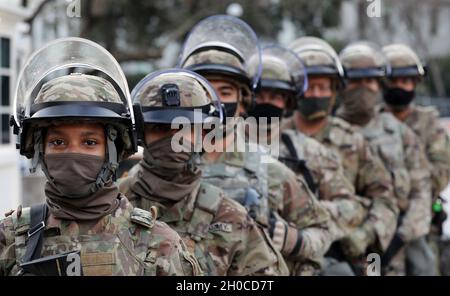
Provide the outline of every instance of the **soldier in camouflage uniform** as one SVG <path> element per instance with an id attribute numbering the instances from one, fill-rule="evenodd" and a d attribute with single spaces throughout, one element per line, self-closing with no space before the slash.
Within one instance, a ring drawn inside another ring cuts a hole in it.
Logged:
<path id="1" fill-rule="evenodd" d="M 448 184 L 450 180 L 450 140 L 444 128 L 439 122 L 439 112 L 435 107 L 431 106 L 425 107 L 416 105 L 412 103 L 415 95 L 415 89 L 417 84 L 425 74 L 424 68 L 418 57 L 408 46 L 401 44 L 391 44 L 382 48 L 382 50 L 391 66 L 391 71 L 388 77 L 389 80 L 384 90 L 384 100 L 386 104 L 385 109 L 390 112 L 399 120 L 403 122 L 411 128 L 419 138 L 424 146 L 426 155 L 431 167 L 432 193 L 433 200 L 432 239 L 434 243 L 436 254 L 439 237 L 442 233 L 442 225 L 447 216 L 442 207 L 442 201 L 440 194 Z M 418 254 L 409 248 L 407 250 L 407 260 L 411 262 L 429 257 L 430 254 L 422 252 Z M 425 275 L 433 274 L 433 272 L 425 270 L 415 270 L 412 268 L 410 274 Z M 430 260 L 428 266 L 423 262 L 409 265 L 419 267 L 434 268 L 430 265 L 434 260 Z M 424 239 L 420 243 L 426 243 Z"/>
<path id="2" fill-rule="evenodd" d="M 250 113 L 252 104 L 250 95 L 251 83 L 249 68 L 250 64 L 258 69 L 259 62 L 257 48 L 251 57 L 243 57 L 241 61 L 247 61 L 256 56 L 253 64 L 239 61 L 237 51 L 234 55 L 227 51 L 216 50 L 225 38 L 229 38 L 231 45 L 238 48 L 239 44 L 232 44 L 233 40 L 230 35 L 211 34 L 207 35 L 222 41 L 212 50 L 206 47 L 204 51 L 197 50 L 191 55 L 184 53 L 187 58 L 182 62 L 182 66 L 191 69 L 204 76 L 211 82 L 216 89 L 222 102 L 231 106 L 227 123 L 223 130 L 228 132 L 223 140 L 224 152 L 217 152 L 205 153 L 202 159 L 203 176 L 205 180 L 222 188 L 228 195 L 246 207 L 262 229 L 264 233 L 270 232 L 276 246 L 286 258 L 291 275 L 312 275 L 319 269 L 322 256 L 327 251 L 331 241 L 330 233 L 328 229 L 329 217 L 328 213 L 317 201 L 307 187 L 303 177 L 296 178 L 295 174 L 283 164 L 273 158 L 259 145 L 245 141 L 244 129 L 240 122 L 232 122 L 233 118 L 239 118 L 239 113 Z M 230 149 L 240 139 L 245 143 L 244 149 Z M 234 95 L 228 95 L 228 86 L 235 90 Z M 222 32 L 229 32 L 229 30 L 218 30 Z M 233 136 L 239 138 L 232 141 Z"/>
<path id="3" fill-rule="evenodd" d="M 275 45 L 264 47 L 262 56 L 263 62 L 262 77 L 256 98 L 256 106 L 251 114 L 260 118 L 259 126 L 261 126 L 261 120 L 267 117 L 272 118 L 270 122 L 270 134 L 269 138 L 277 140 L 271 143 L 277 142 L 280 137 L 274 118 L 278 120 L 282 118 L 284 109 L 293 109 L 295 105 L 295 100 L 305 89 L 306 85 L 306 73 L 302 62 L 293 51 Z M 361 219 L 358 209 L 362 209 L 359 201 L 355 201 L 351 198 L 353 194 L 350 188 L 347 200 L 322 201 L 331 211 L 333 217 L 335 218 L 331 228 L 333 239 L 339 239 L 346 233 L 353 229 L 355 221 Z M 308 185 L 311 190 L 316 191 L 316 180 L 321 178 L 320 174 L 324 171 L 328 170 L 328 175 L 332 180 L 344 182 L 348 184 L 343 176 L 342 172 L 338 164 L 332 169 L 325 166 L 313 166 L 315 170 L 312 175 L 307 166 L 298 158 L 283 156 L 282 159 L 298 172 L 298 176 L 307 180 Z M 307 144 L 305 146 L 311 149 L 309 156 L 317 153 L 322 156 L 329 156 L 331 160 L 333 156 L 322 146 L 312 139 L 305 137 L 299 143 L 302 150 L 305 140 Z M 327 192 L 323 191 L 318 196 L 333 196 L 339 199 L 337 191 L 334 192 L 330 191 Z M 339 170 L 337 177 L 329 174 L 333 170 Z M 344 264 L 346 268 L 347 274 L 353 274 L 349 266 Z M 286 147 L 282 147 L 280 155 L 286 155 Z M 296 142 L 300 137 L 304 134 L 299 134 L 296 138 Z M 337 189 L 339 190 L 339 183 L 334 183 L 338 185 Z M 320 188 L 328 188 L 323 185 Z M 261 137 L 258 138 L 261 144 Z"/>
<path id="4" fill-rule="evenodd" d="M 362 133 L 371 146 L 372 152 L 378 154 L 386 167 L 393 177 L 394 191 L 400 213 L 396 234 L 384 254 L 382 260 L 384 266 L 389 265 L 387 269 L 388 274 L 404 274 L 404 258 L 403 246 L 421 238 L 429 232 L 431 216 L 431 188 L 430 175 L 427 169 L 429 165 L 419 140 L 411 129 L 397 120 L 390 113 L 380 113 L 375 106 L 379 100 L 381 80 L 385 76 L 386 62 L 380 51 L 376 46 L 366 42 L 358 42 L 349 45 L 340 52 L 340 58 L 344 67 L 348 84 L 342 95 L 341 105 L 337 111 L 337 115 L 350 123 Z"/>
<path id="5" fill-rule="evenodd" d="M 242 205 L 225 196 L 222 190 L 202 180 L 202 172 L 196 160 L 204 146 L 198 147 L 198 139 L 202 140 L 202 131 L 206 131 L 208 124 L 218 125 L 221 121 L 223 114 L 219 100 L 213 89 L 204 78 L 192 72 L 180 69 L 175 69 L 150 74 L 141 81 L 132 92 L 134 103 L 139 105 L 142 110 L 142 133 L 140 138 L 144 147 L 144 159 L 131 170 L 128 177 L 120 182 L 120 188 L 133 204 L 144 209 L 149 209 L 154 205 L 158 210 L 159 218 L 167 223 L 181 235 L 190 250 L 194 253 L 202 268 L 210 275 L 287 275 L 285 263 L 279 259 L 264 235 Z M 177 124 L 170 125 L 181 117 L 185 119 L 182 130 Z M 180 142 L 179 134 L 183 143 L 179 151 L 175 144 Z"/>
<path id="6" fill-rule="evenodd" d="M 296 173 L 307 181 L 309 187 L 329 210 L 334 221 L 339 227 L 335 229 L 334 239 L 339 239 L 352 231 L 355 227 L 363 218 L 362 212 L 363 208 L 360 200 L 355 197 L 354 188 L 344 175 L 343 169 L 338 159 L 334 153 L 315 140 L 296 130 L 290 129 L 285 129 L 281 134 L 271 131 L 270 135 L 271 141 L 279 143 L 279 153 L 280 159 L 293 169 Z M 286 138 L 288 138 L 292 145 L 286 145 Z M 292 146 L 295 150 L 293 153 L 288 146 Z M 262 106 L 262 109 L 267 109 L 267 106 Z M 271 112 L 273 116 L 277 112 Z"/>
<path id="7" fill-rule="evenodd" d="M 344 252 L 347 258 L 355 262 L 358 257 L 365 263 L 365 254 L 367 247 L 371 246 L 371 251 L 382 252 L 386 250 L 395 232 L 398 211 L 393 193 L 392 178 L 377 155 L 373 154 L 363 136 L 348 123 L 341 119 L 330 115 L 335 99 L 337 90 L 343 85 L 343 74 L 342 67 L 333 48 L 323 40 L 313 37 L 303 37 L 291 43 L 290 48 L 305 62 L 309 80 L 308 89 L 299 99 L 297 109 L 290 123 L 303 133 L 314 138 L 335 152 L 342 162 L 345 175 L 355 187 L 356 194 L 365 200 L 367 216 L 361 226 L 338 244 L 333 245 L 331 254 L 338 257 L 339 253 Z"/>
<path id="8" fill-rule="evenodd" d="M 119 191 L 112 181 L 119 160 L 135 152 L 131 103 L 125 78 L 118 64 L 106 50 L 91 41 L 77 38 L 68 38 L 54 41 L 37 52 L 29 59 L 19 78 L 19 84 L 16 96 L 15 130 L 20 140 L 20 153 L 32 159 L 34 170 L 39 163 L 47 178 L 45 189 L 46 204 L 12 211 L 0 223 L 0 275 L 165 275 L 197 275 L 202 273 L 194 256 L 190 254 L 178 234 L 163 223 L 155 221 L 156 213 L 153 209 L 146 211 L 134 208 Z M 107 79 L 81 73 L 59 76 L 60 72 L 52 72 L 52 80 L 46 81 L 49 69 L 69 70 L 89 64 L 91 70 L 101 71 L 119 86 L 117 90 Z M 93 65 L 93 59 L 99 66 Z"/>

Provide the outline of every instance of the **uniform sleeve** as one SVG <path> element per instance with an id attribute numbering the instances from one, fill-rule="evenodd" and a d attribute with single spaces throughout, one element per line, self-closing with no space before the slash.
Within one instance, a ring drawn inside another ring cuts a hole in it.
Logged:
<path id="1" fill-rule="evenodd" d="M 370 229 L 376 236 L 379 244 L 379 248 L 383 251 L 387 248 L 396 230 L 398 211 L 397 202 L 393 190 L 392 178 L 380 159 L 372 153 L 366 141 L 361 137 L 358 144 L 359 162 L 356 183 L 356 189 L 357 193 L 370 201 L 370 205 L 368 211 L 368 215 L 363 226 L 366 229 Z"/>
<path id="2" fill-rule="evenodd" d="M 292 171 L 281 163 L 277 162 L 269 165 L 269 197 L 271 209 L 275 211 L 292 226 L 301 231 L 303 238 L 302 246 L 297 254 L 291 254 L 290 259 L 298 260 L 303 259 L 316 259 L 321 257 L 325 254 L 332 242 L 332 237 L 329 229 L 330 217 L 328 211 L 321 205 L 313 194 L 308 188 L 302 176 L 297 177 Z"/>
<path id="3" fill-rule="evenodd" d="M 308 164 L 318 184 L 318 196 L 321 203 L 330 212 L 332 220 L 335 224 L 332 228 L 333 236 L 333 240 L 337 240 L 351 233 L 356 227 L 362 223 L 367 213 L 360 198 L 356 196 L 354 187 L 347 179 L 344 174 L 343 168 L 337 157 L 329 150 L 322 146 L 317 148 L 320 153 L 305 155 L 305 158 L 309 160 Z"/>
<path id="4" fill-rule="evenodd" d="M 11 218 L 6 218 L 0 222 L 0 276 L 5 276 L 10 275 L 10 273 L 16 263 L 16 259 L 15 252 L 14 241 L 13 224 Z"/>
<path id="5" fill-rule="evenodd" d="M 429 170 L 429 164 L 427 160 L 422 146 L 413 131 L 406 126 L 403 126 L 403 141 L 406 165 L 410 176 L 411 186 L 411 190 L 409 196 L 409 205 L 404 215 L 400 226 L 398 232 L 406 242 L 416 239 L 428 233 L 430 229 L 431 217 L 431 180 Z"/>
<path id="6" fill-rule="evenodd" d="M 445 129 L 440 123 L 438 119 L 438 114 L 435 114 L 430 121 L 429 133 L 429 137 L 426 142 L 425 150 L 431 166 L 432 189 L 433 193 L 433 197 L 437 197 L 445 188 L 450 183 L 450 139 Z"/>

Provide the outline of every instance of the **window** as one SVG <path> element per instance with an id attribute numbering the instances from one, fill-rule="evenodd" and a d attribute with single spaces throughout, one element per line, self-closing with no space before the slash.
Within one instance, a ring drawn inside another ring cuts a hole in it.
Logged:
<path id="1" fill-rule="evenodd" d="M 11 50 L 10 46 L 11 46 L 9 38 L 1 37 L 0 40 L 0 104 L 0 144 L 8 144 L 10 141 L 9 115 L 10 113 L 10 98 L 11 94 L 10 85 L 10 74 L 11 76 L 10 63 L 11 59 L 10 54 Z"/>
<path id="2" fill-rule="evenodd" d="M 9 68 L 10 66 L 10 40 L 7 38 L 0 38 L 0 47 L 1 59 L 0 68 Z"/>
<path id="3" fill-rule="evenodd" d="M 10 117 L 9 114 L 1 114 L 1 144 L 6 144 L 10 143 L 10 136 L 9 117 Z"/>
<path id="4" fill-rule="evenodd" d="M 0 80 L 1 102 L 1 106 L 4 107 L 9 106 L 10 92 L 9 86 L 10 80 L 9 76 L 4 75 L 6 76 L 0 76 Z"/>

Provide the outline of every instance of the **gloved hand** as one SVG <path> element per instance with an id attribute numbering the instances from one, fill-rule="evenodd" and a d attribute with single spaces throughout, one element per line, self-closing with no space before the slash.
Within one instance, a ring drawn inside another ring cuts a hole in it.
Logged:
<path id="1" fill-rule="evenodd" d="M 294 226 L 290 225 L 276 213 L 272 212 L 270 216 L 269 223 L 269 232 L 272 239 L 274 245 L 283 255 L 288 256 L 298 253 L 301 249 L 303 241 L 302 231 L 297 229 Z"/>
<path id="2" fill-rule="evenodd" d="M 342 239 L 341 242 L 342 248 L 345 255 L 353 259 L 358 258 L 365 254 L 367 247 L 375 241 L 376 237 L 373 229 L 368 225 L 363 225 L 354 231 L 348 236 Z"/>
<path id="3" fill-rule="evenodd" d="M 381 266 L 384 267 L 388 266 L 393 257 L 394 257 L 405 244 L 404 240 L 402 239 L 398 233 L 396 233 L 390 244 L 387 249 L 384 253 L 381 258 Z"/>

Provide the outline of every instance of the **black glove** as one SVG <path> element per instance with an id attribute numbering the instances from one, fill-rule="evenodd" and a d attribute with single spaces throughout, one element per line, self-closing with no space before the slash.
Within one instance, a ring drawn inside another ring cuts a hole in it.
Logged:
<path id="1" fill-rule="evenodd" d="M 390 244 L 387 249 L 384 253 L 381 258 L 381 266 L 384 267 L 388 266 L 393 257 L 394 257 L 405 244 L 404 240 L 396 233 Z"/>

